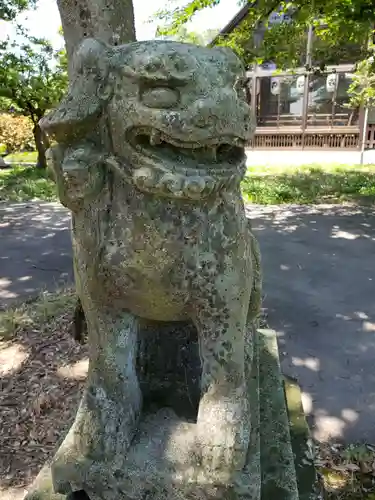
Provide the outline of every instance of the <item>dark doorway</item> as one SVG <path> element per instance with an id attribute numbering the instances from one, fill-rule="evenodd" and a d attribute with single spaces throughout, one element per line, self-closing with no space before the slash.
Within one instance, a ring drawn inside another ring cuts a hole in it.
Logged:
<path id="1" fill-rule="evenodd" d="M 191 322 L 161 322 L 142 320 L 139 337 L 137 367 L 137 371 L 144 399 L 144 411 L 152 413 L 163 407 L 172 408 L 179 417 L 191 422 L 196 422 L 200 395 L 201 363 L 199 353 L 197 330 Z"/>

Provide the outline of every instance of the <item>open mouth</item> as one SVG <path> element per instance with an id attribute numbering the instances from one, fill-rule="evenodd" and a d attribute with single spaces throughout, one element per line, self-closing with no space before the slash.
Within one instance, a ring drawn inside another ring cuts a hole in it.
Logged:
<path id="1" fill-rule="evenodd" d="M 174 169 L 185 168 L 189 168 L 214 170 L 217 174 L 221 170 L 226 171 L 235 169 L 243 163 L 245 155 L 244 152 L 244 141 L 235 137 L 223 137 L 216 140 L 208 141 L 203 144 L 196 142 L 186 142 L 171 137 L 153 128 L 141 127 L 135 127 L 128 132 L 128 141 L 136 150 L 145 156 L 151 157 L 160 161 L 173 163 Z"/>

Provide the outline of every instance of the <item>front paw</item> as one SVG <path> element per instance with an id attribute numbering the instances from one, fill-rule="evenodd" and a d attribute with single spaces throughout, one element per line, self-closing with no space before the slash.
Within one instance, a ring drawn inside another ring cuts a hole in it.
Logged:
<path id="1" fill-rule="evenodd" d="M 222 394 L 208 393 L 203 396 L 199 407 L 197 427 L 198 431 L 198 438 L 201 450 L 201 460 L 203 467 L 209 470 L 213 470 L 225 472 L 229 472 L 242 469 L 245 465 L 250 436 L 250 413 L 249 404 L 246 391 L 237 390 L 226 396 Z"/>

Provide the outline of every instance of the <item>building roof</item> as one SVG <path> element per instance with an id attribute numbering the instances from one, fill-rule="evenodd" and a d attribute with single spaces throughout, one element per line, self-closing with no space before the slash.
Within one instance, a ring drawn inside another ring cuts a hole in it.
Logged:
<path id="1" fill-rule="evenodd" d="M 239 11 L 217 34 L 209 44 L 209 45 L 213 45 L 217 42 L 219 37 L 230 34 L 246 17 L 252 7 L 254 7 L 257 1 L 250 2 L 249 0 Z"/>

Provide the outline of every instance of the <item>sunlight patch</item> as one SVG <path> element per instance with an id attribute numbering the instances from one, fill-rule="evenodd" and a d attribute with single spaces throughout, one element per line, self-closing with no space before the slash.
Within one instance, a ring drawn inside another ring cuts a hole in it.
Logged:
<path id="1" fill-rule="evenodd" d="M 18 281 L 22 281 L 22 282 L 31 280 L 33 278 L 30 276 L 23 276 L 19 278 L 18 277 Z"/>
<path id="2" fill-rule="evenodd" d="M 358 311 L 354 313 L 354 316 L 359 319 L 361 320 L 365 320 L 369 319 L 368 315 L 366 313 L 359 311 Z"/>
<path id="3" fill-rule="evenodd" d="M 363 331 L 368 332 L 375 332 L 375 323 L 368 321 L 364 321 L 363 324 Z"/>
<path id="4" fill-rule="evenodd" d="M 85 358 L 77 362 L 67 365 L 62 366 L 57 369 L 58 375 L 64 378 L 80 380 L 84 380 L 86 378 L 88 369 L 89 362 L 89 358 Z"/>
<path id="5" fill-rule="evenodd" d="M 354 240 L 359 238 L 359 236 L 355 234 L 340 230 L 337 228 L 333 228 L 332 233 L 332 238 L 339 239 L 339 238 L 349 240 Z"/>
<path id="6" fill-rule="evenodd" d="M 344 430 L 346 426 L 346 422 L 339 418 L 327 415 L 321 411 L 316 413 L 315 420 L 314 433 L 314 437 L 319 441 L 324 442 L 337 438 L 342 438 Z"/>
<path id="7" fill-rule="evenodd" d="M 26 494 L 27 494 L 27 490 L 22 488 L 2 488 L 0 485 L 0 499 L 3 500 L 23 500 Z"/>
<path id="8" fill-rule="evenodd" d="M 347 408 L 345 409 L 343 409 L 341 413 L 343 419 L 347 421 L 348 422 L 353 423 L 357 421 L 359 417 L 358 413 L 355 410 Z"/>
<path id="9" fill-rule="evenodd" d="M 305 367 L 313 371 L 318 372 L 320 369 L 320 363 L 318 359 L 316 358 L 308 358 L 304 359 L 296 357 L 292 357 L 292 362 L 294 366 Z"/>
<path id="10" fill-rule="evenodd" d="M 12 283 L 9 279 L 5 278 L 0 278 L 0 297 L 3 298 L 9 299 L 10 298 L 15 298 L 18 296 L 17 295 L 5 289 L 7 288 L 7 287 L 12 285 Z"/>
<path id="11" fill-rule="evenodd" d="M 29 356 L 29 355 L 23 346 L 19 344 L 12 344 L 10 345 L 6 343 L 2 347 L 0 343 L 0 376 L 8 375 L 18 370 Z"/>
<path id="12" fill-rule="evenodd" d="M 304 412 L 308 415 L 312 414 L 313 408 L 313 400 L 311 395 L 305 392 L 302 392 L 301 395 L 302 404 Z"/>

